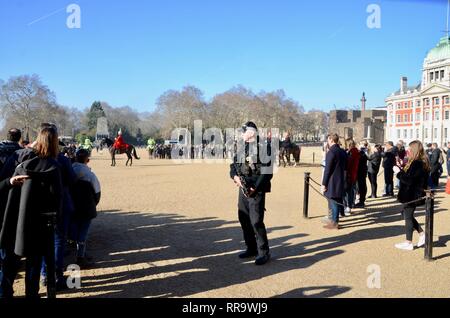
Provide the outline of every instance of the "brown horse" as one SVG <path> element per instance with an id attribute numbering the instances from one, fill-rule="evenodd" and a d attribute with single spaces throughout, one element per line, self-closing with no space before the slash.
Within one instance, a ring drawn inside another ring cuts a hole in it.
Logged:
<path id="1" fill-rule="evenodd" d="M 290 147 L 285 147 L 281 145 L 280 147 L 279 154 L 279 165 L 280 167 L 282 163 L 284 167 L 293 165 L 291 163 L 291 155 L 292 155 L 295 161 L 294 167 L 300 164 L 301 147 L 295 144 L 294 144 Z"/>
<path id="2" fill-rule="evenodd" d="M 130 161 L 130 167 L 132 166 L 133 162 L 133 155 L 136 160 L 140 160 L 140 159 L 137 154 L 135 147 L 133 145 L 129 145 L 127 148 L 121 149 L 116 149 L 113 145 L 115 144 L 114 143 L 111 139 L 107 138 L 103 138 L 101 142 L 101 146 L 105 146 L 106 145 L 109 149 L 111 157 L 112 162 L 111 166 L 116 166 L 116 162 L 115 157 L 116 154 L 126 154 L 128 158 L 126 162 L 126 167 Z"/>

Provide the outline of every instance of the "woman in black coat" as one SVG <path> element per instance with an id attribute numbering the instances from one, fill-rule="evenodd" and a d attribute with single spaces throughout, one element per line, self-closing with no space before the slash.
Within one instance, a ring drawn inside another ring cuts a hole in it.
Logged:
<path id="1" fill-rule="evenodd" d="M 62 187 L 59 166 L 56 159 L 59 152 L 57 131 L 53 128 L 48 127 L 41 130 L 33 151 L 35 156 L 19 165 L 15 171 L 15 175 L 28 176 L 24 181 L 22 186 L 10 189 L 2 226 L 0 233 L 0 247 L 3 251 L 4 258 L 2 267 L 3 273 L 0 291 L 0 297 L 9 298 L 13 296 L 13 285 L 18 269 L 18 261 L 22 257 L 26 257 L 26 274 L 25 281 L 27 298 L 39 298 L 39 282 L 42 259 L 52 251 L 50 242 L 54 239 L 48 231 L 48 218 L 52 215 L 56 216 L 56 221 L 60 221 L 60 217 L 62 209 Z"/>
<path id="2" fill-rule="evenodd" d="M 401 171 L 397 175 L 397 177 L 400 181 L 400 188 L 398 196 L 398 200 L 402 203 L 406 203 L 417 200 L 425 196 L 425 191 L 428 187 L 428 177 L 430 169 L 430 164 L 421 141 L 414 141 L 409 145 L 411 154 L 408 162 L 404 169 L 397 168 Z M 406 241 L 395 245 L 399 249 L 412 251 L 414 247 L 412 242 L 414 229 L 418 232 L 420 236 L 417 247 L 422 247 L 425 243 L 425 233 L 417 221 L 414 217 L 414 214 L 416 207 L 424 204 L 424 200 L 404 205 L 402 214 L 404 215 L 406 230 Z"/>

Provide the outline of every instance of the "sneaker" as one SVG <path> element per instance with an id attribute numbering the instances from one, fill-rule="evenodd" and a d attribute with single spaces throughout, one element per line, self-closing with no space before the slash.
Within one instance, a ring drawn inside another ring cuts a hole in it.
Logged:
<path id="1" fill-rule="evenodd" d="M 327 224 L 331 222 L 332 220 L 327 216 L 326 216 L 322 218 L 321 221 L 322 223 Z"/>
<path id="2" fill-rule="evenodd" d="M 345 216 L 351 216 L 351 208 L 347 207 L 344 212 Z"/>
<path id="3" fill-rule="evenodd" d="M 239 254 L 238 256 L 240 259 L 244 259 L 256 257 L 258 255 L 257 251 L 246 250 L 246 251 Z"/>
<path id="4" fill-rule="evenodd" d="M 259 266 L 264 265 L 269 261 L 271 257 L 270 254 L 265 254 L 267 255 L 261 256 L 256 258 L 255 263 L 255 265 Z"/>
<path id="5" fill-rule="evenodd" d="M 407 242 L 403 242 L 403 243 L 396 244 L 395 247 L 398 249 L 410 251 L 413 251 L 414 249 L 414 247 L 412 243 Z"/>
<path id="6" fill-rule="evenodd" d="M 419 240 L 417 246 L 419 248 L 423 247 L 425 244 L 426 238 L 425 233 L 422 233 L 419 238 Z"/>

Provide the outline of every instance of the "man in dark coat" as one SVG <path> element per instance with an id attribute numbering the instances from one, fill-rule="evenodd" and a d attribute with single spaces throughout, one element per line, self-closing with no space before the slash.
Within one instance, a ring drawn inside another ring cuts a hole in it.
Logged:
<path id="1" fill-rule="evenodd" d="M 331 134 L 328 138 L 328 143 L 330 148 L 326 156 L 326 161 L 322 187 L 322 191 L 329 200 L 329 208 L 332 212 L 332 221 L 324 227 L 327 229 L 338 229 L 339 216 L 343 211 L 343 198 L 345 191 L 345 184 L 347 163 L 348 157 L 346 153 L 339 145 L 339 136 L 336 134 Z"/>
<path id="2" fill-rule="evenodd" d="M 359 203 L 355 205 L 355 208 L 365 208 L 365 203 L 367 192 L 367 186 L 368 164 L 368 142 L 362 142 L 360 149 L 360 159 L 358 164 L 357 185 L 359 196 Z"/>
<path id="3" fill-rule="evenodd" d="M 380 169 L 381 163 L 381 145 L 377 145 L 373 147 L 373 153 L 369 155 L 368 160 L 368 174 L 371 185 L 372 192 L 370 197 L 373 198 L 377 198 L 377 184 L 378 174 Z"/>
<path id="4" fill-rule="evenodd" d="M 266 193 L 271 192 L 271 180 L 273 176 L 272 166 L 274 162 L 270 143 L 264 144 L 259 142 L 257 130 L 257 126 L 252 122 L 248 122 L 243 126 L 244 132 L 243 139 L 244 143 L 243 156 L 235 155 L 234 162 L 230 168 L 230 176 L 238 187 L 243 191 L 239 191 L 238 208 L 239 218 L 243 232 L 247 250 L 238 256 L 242 259 L 249 258 L 257 256 L 255 263 L 257 265 L 265 265 L 270 259 L 269 246 L 266 229 L 264 222 Z M 268 161 L 259 150 L 263 145 L 267 147 L 267 155 L 272 158 Z M 256 152 L 251 150 L 257 148 Z"/>
<path id="5" fill-rule="evenodd" d="M 19 143 L 19 142 L 21 138 L 21 131 L 18 129 L 13 128 L 15 129 L 10 129 L 8 132 L 7 140 L 0 142 L 0 171 L 1 171 L 4 165 L 10 156 L 16 151 L 22 148 Z"/>
<path id="6" fill-rule="evenodd" d="M 436 143 L 433 143 L 431 149 L 432 149 L 430 158 L 430 162 L 431 172 L 430 170 L 431 186 L 432 190 L 438 189 L 439 185 L 439 179 L 442 172 L 442 166 L 440 160 L 442 155 L 441 151 Z"/>
<path id="7" fill-rule="evenodd" d="M 380 154 L 383 159 L 384 176 L 385 182 L 385 192 L 383 197 L 394 197 L 394 173 L 393 169 L 396 164 L 396 149 L 394 146 L 393 142 L 390 141 L 385 144 L 385 151 Z"/>

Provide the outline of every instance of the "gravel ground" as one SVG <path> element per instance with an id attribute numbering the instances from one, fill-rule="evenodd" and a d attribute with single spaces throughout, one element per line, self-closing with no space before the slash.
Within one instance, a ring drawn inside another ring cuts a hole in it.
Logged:
<path id="1" fill-rule="evenodd" d="M 317 181 L 321 176 L 321 169 L 315 166 L 280 169 L 273 179 L 273 193 L 268 195 L 266 220 L 273 259 L 270 263 L 262 267 L 237 259 L 237 253 L 243 248 L 242 235 L 237 218 L 237 190 L 228 176 L 228 166 L 224 164 L 195 164 L 179 165 L 169 161 L 149 160 L 141 150 L 142 159 L 132 167 L 125 167 L 124 157 L 119 159 L 117 167 L 111 168 L 107 153 L 94 155 L 90 164 L 102 183 L 102 201 L 99 206 L 100 213 L 92 226 L 88 249 L 95 262 L 95 268 L 81 272 L 82 288 L 62 293 L 59 297 L 270 297 L 450 297 L 450 217 L 448 211 L 450 196 L 440 193 L 436 202 L 434 262 L 425 262 L 423 249 L 407 252 L 395 250 L 394 244 L 404 240 L 404 228 L 398 205 L 392 200 L 372 200 L 368 202 L 370 209 L 342 220 L 343 230 L 329 231 L 322 228 L 321 219 L 327 212 L 326 200 L 311 191 L 310 204 L 310 220 L 302 219 L 303 180 L 304 172 L 309 171 Z M 368 288 L 372 268 L 380 269 L 380 288 Z M 16 283 L 17 296 L 22 296 L 24 292 L 23 273 Z M 425 223 L 424 210 L 419 208 L 417 214 L 420 224 Z"/>

